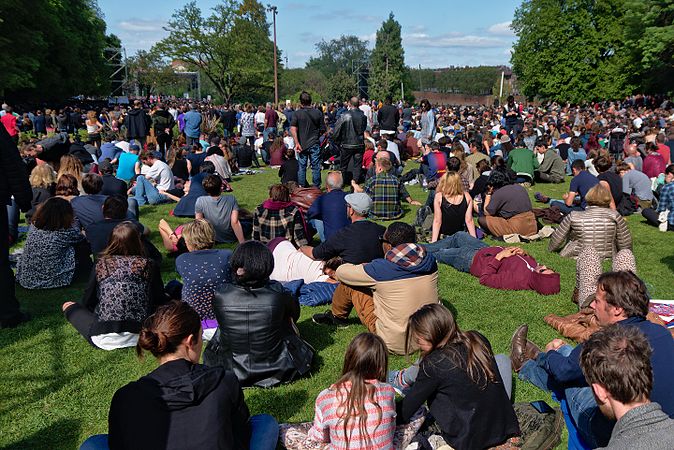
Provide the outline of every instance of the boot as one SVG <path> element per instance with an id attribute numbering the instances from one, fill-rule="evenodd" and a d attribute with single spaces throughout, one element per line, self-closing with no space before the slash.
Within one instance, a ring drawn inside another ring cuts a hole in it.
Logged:
<path id="1" fill-rule="evenodd" d="M 572 296 L 572 302 L 576 304 L 578 304 L 579 291 L 577 287 L 574 287 L 574 290 Z"/>
<path id="2" fill-rule="evenodd" d="M 518 373 L 524 363 L 529 360 L 535 359 L 541 351 L 535 344 L 527 339 L 528 329 L 528 325 L 524 324 L 517 328 L 511 340 L 511 356 L 510 354 L 512 369 Z"/>
<path id="3" fill-rule="evenodd" d="M 566 337 L 579 342 L 583 342 L 589 338 L 589 336 L 599 329 L 599 328 L 593 308 L 586 308 L 576 313 L 563 317 L 552 314 L 545 316 L 544 320 L 561 334 Z"/>

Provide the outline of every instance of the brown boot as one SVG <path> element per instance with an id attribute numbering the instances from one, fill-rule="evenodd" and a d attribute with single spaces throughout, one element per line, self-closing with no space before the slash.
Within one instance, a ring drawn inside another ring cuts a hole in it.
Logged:
<path id="1" fill-rule="evenodd" d="M 523 364 L 527 361 L 536 358 L 540 352 L 540 349 L 532 342 L 527 339 L 528 329 L 528 325 L 522 324 L 515 332 L 511 340 L 511 355 L 510 355 L 512 367 L 515 372 L 519 372 Z"/>
<path id="2" fill-rule="evenodd" d="M 544 320 L 561 334 L 568 338 L 579 342 L 583 342 L 588 339 L 590 335 L 599 329 L 594 312 L 593 308 L 585 308 L 577 313 L 562 317 L 552 314 L 545 316 Z"/>

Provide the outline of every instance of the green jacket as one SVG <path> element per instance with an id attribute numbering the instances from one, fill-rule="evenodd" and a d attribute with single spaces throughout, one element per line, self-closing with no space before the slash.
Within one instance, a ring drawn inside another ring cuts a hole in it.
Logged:
<path id="1" fill-rule="evenodd" d="M 508 155 L 507 166 L 517 173 L 524 173 L 529 174 L 533 181 L 534 174 L 534 170 L 539 168 L 539 164 L 534 152 L 526 148 L 515 148 Z"/>

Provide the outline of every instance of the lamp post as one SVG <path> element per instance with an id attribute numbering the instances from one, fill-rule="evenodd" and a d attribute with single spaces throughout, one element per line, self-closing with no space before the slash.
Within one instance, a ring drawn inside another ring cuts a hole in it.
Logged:
<path id="1" fill-rule="evenodd" d="M 272 12 L 273 16 L 273 30 L 274 50 L 273 54 L 274 62 L 274 79 L 275 105 L 278 105 L 278 82 L 277 59 L 277 54 L 276 31 L 276 23 L 277 7 L 269 4 L 267 6 L 267 11 Z"/>

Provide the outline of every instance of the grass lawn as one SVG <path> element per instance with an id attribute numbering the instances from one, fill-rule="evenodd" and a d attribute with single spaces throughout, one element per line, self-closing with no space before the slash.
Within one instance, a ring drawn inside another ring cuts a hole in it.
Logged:
<path id="1" fill-rule="evenodd" d="M 34 320 L 16 329 L 0 330 L 0 449 L 75 449 L 88 435 L 107 432 L 107 416 L 111 397 L 118 388 L 148 373 L 157 366 L 152 356 L 143 361 L 138 360 L 133 349 L 110 351 L 95 350 L 70 326 L 61 313 L 61 303 L 70 300 L 79 300 L 84 287 L 80 284 L 64 289 L 31 292 L 17 287 L 17 295 L 24 309 L 32 314 Z M 577 308 L 570 300 L 575 278 L 575 262 L 548 252 L 545 241 L 521 245 L 538 260 L 561 273 L 562 289 L 559 295 L 543 297 L 531 292 L 515 292 L 494 290 L 481 286 L 476 279 L 444 265 L 440 266 L 440 295 L 444 303 L 455 313 L 461 328 L 478 330 L 490 339 L 495 352 L 508 352 L 512 331 L 522 323 L 529 323 L 531 338 L 540 345 L 560 336 L 542 320 L 548 313 L 569 314 Z M 271 389 L 246 389 L 245 396 L 252 413 L 270 413 L 281 422 L 310 421 L 313 417 L 313 406 L 316 395 L 339 377 L 345 348 L 354 335 L 365 330 L 353 313 L 351 327 L 338 330 L 313 324 L 310 315 L 326 310 L 324 306 L 315 308 L 303 307 L 298 326 L 302 334 L 318 351 L 311 376 L 290 384 Z M 672 233 L 663 233 L 645 224 L 639 215 L 627 219 L 633 236 L 638 270 L 655 298 L 674 298 Z M 266 198 L 268 186 L 277 182 L 276 171 L 266 169 L 264 174 L 238 177 L 233 185 L 240 206 L 251 210 Z M 167 217 L 172 205 L 142 208 L 141 221 L 153 230 L 151 239 L 162 250 L 161 240 L 156 228 L 159 219 L 167 218 L 173 227 L 186 220 Z M 530 401 L 543 399 L 552 404 L 549 396 L 527 384 L 515 382 L 515 401 Z M 561 185 L 536 185 L 531 190 L 531 196 L 536 189 L 559 199 L 569 182 Z M 175 278 L 174 260 L 165 258 L 162 270 L 165 282 Z M 409 358 L 392 356 L 389 368 L 401 368 L 410 362 Z M 412 197 L 423 202 L 426 194 L 416 185 L 409 188 Z M 416 206 L 407 210 L 403 221 L 414 221 Z"/>

